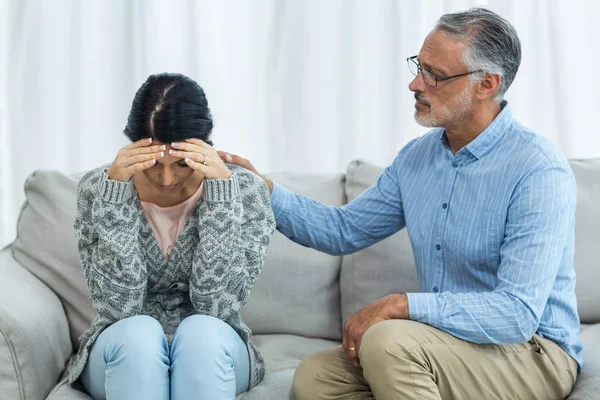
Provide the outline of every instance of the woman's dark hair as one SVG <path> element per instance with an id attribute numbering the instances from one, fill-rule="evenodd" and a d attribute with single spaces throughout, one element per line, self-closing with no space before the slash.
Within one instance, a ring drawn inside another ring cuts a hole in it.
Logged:
<path id="1" fill-rule="evenodd" d="M 165 143 L 180 141 L 191 138 L 198 138 L 212 145 L 211 141 L 207 139 L 213 128 L 213 121 L 204 91 L 195 81 L 181 74 L 175 73 L 162 73 L 151 75 L 138 90 L 135 95 L 124 133 L 132 142 L 151 137 L 156 140 Z"/>

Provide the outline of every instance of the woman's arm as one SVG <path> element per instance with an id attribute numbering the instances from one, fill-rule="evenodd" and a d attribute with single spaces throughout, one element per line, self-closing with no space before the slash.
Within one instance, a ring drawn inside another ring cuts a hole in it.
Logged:
<path id="1" fill-rule="evenodd" d="M 109 179 L 104 168 L 99 168 L 85 175 L 79 183 L 77 193 L 77 215 L 74 226 L 83 270 L 93 305 L 100 316 L 108 321 L 113 322 L 141 313 L 145 299 L 147 282 L 146 267 L 139 249 L 138 230 L 140 214 L 133 201 L 134 191 L 132 182 L 120 182 Z"/>
<path id="2" fill-rule="evenodd" d="M 235 172 L 229 179 L 206 179 L 204 185 L 204 198 L 200 206 L 199 233 L 199 244 L 195 251 L 194 259 L 190 281 L 190 294 L 192 303 L 197 313 L 209 315 L 226 320 L 240 310 L 246 302 L 257 279 L 265 260 L 268 246 L 275 228 L 275 222 L 271 209 L 269 191 L 265 184 L 258 176 L 246 171 Z"/>

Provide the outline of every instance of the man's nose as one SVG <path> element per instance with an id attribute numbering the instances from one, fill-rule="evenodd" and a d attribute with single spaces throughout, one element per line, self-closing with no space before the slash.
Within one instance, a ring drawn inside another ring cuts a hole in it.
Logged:
<path id="1" fill-rule="evenodd" d="M 422 77 L 422 73 L 418 73 L 414 78 L 409 85 L 409 90 L 413 92 L 425 92 L 427 88 Z"/>

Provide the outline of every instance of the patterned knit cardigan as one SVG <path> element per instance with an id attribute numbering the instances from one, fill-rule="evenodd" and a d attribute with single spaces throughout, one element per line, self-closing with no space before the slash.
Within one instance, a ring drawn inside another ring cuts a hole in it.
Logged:
<path id="1" fill-rule="evenodd" d="M 240 310 L 248 299 L 266 258 L 266 254 L 275 226 L 268 188 L 262 179 L 241 167 L 227 164 L 233 175 L 227 180 L 205 180 L 202 195 L 185 226 L 177 239 L 168 261 L 164 256 L 143 211 L 132 181 L 126 183 L 110 180 L 105 172 L 107 165 L 91 171 L 80 180 L 77 193 L 78 213 L 74 224 L 80 258 L 94 308 L 98 313 L 91 326 L 79 339 L 80 348 L 68 363 L 69 383 L 75 382 L 85 367 L 92 344 L 105 328 L 122 319 L 137 315 L 149 315 L 160 322 L 170 344 L 175 330 L 183 319 L 194 314 L 210 315 L 226 322 L 236 331 L 247 345 L 250 362 L 250 387 L 257 385 L 264 378 L 264 362 L 257 349 L 250 341 L 251 331 L 241 320 Z"/>

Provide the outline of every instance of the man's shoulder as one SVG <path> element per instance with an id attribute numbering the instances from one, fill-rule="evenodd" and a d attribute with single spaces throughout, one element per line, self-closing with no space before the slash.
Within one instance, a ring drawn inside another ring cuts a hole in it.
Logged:
<path id="1" fill-rule="evenodd" d="M 509 147 L 513 149 L 513 157 L 522 159 L 524 167 L 560 167 L 570 170 L 568 162 L 566 158 L 554 143 L 539 134 L 533 130 L 515 121 L 512 128 L 512 133 L 511 137 L 514 142 Z"/>
<path id="2" fill-rule="evenodd" d="M 566 158 L 554 143 L 549 140 L 538 133 L 517 122 L 513 124 L 513 137 L 515 141 L 514 146 L 518 153 L 524 153 L 529 156 L 530 159 L 537 164 L 552 164 L 569 166 Z"/>

